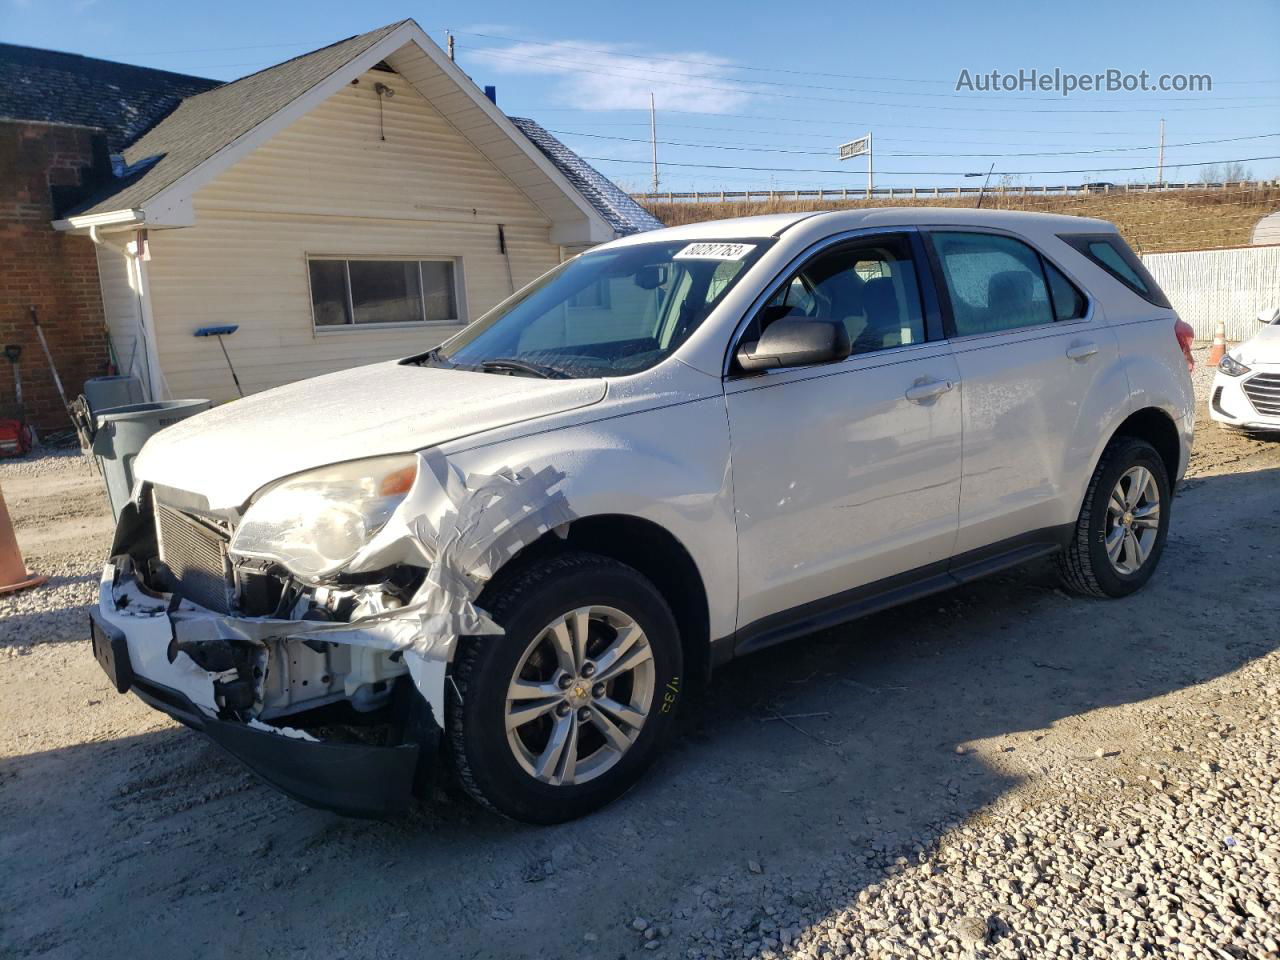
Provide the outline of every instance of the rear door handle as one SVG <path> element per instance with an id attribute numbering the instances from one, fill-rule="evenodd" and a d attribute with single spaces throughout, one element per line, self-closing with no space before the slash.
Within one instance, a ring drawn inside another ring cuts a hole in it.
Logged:
<path id="1" fill-rule="evenodd" d="M 1083 362 L 1098 352 L 1098 347 L 1096 343 L 1089 341 L 1083 341 L 1072 344 L 1066 351 L 1066 356 L 1073 360 Z"/>
<path id="2" fill-rule="evenodd" d="M 905 396 L 910 402 L 921 404 L 952 390 L 955 385 L 953 381 L 947 380 L 934 380 L 917 383 L 905 391 Z"/>

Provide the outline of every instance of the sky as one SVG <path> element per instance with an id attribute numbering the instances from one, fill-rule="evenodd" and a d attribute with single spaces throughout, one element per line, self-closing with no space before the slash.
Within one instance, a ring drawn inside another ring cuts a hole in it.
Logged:
<path id="1" fill-rule="evenodd" d="M 1255 179 L 1280 177 L 1280 0 L 1121 2 L 1087 0 L 1058 4 L 989 0 L 981 5 L 903 0 L 890 4 L 811 1 L 801 6 L 746 0 L 727 2 L 567 3 L 463 2 L 224 0 L 216 4 L 138 0 L 0 0 L 0 40 L 228 80 L 380 25 L 411 17 L 442 47 L 452 32 L 458 64 L 480 85 L 496 85 L 499 105 L 509 114 L 534 118 L 627 190 L 652 188 L 649 98 L 655 100 L 660 191 L 866 188 L 867 157 L 839 160 L 838 145 L 872 134 L 875 187 L 920 187 L 991 184 L 1040 185 L 1102 181 L 1120 184 L 1155 181 L 1161 117 L 1165 122 L 1165 180 L 1200 180 L 1206 164 L 1237 160 Z M 1035 69 L 1041 74 L 1148 73 L 1152 85 L 1164 74 L 1212 78 L 1209 91 L 1082 91 L 981 89 L 991 71 L 1012 75 Z"/>

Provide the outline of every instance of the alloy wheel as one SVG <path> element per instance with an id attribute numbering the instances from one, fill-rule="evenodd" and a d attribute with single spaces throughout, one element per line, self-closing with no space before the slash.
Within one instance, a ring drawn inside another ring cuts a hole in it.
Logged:
<path id="1" fill-rule="evenodd" d="M 608 606 L 584 606 L 566 613 L 539 631 L 520 659 L 508 687 L 505 706 L 506 733 L 509 746 L 522 769 L 537 780 L 555 786 L 581 784 L 599 776 L 617 764 L 637 740 L 652 706 L 655 683 L 654 654 L 640 625 L 626 613 Z"/>
<path id="2" fill-rule="evenodd" d="M 1140 569 L 1150 556 L 1159 536 L 1161 502 L 1159 485 L 1150 470 L 1140 465 L 1134 465 L 1121 476 L 1112 492 L 1107 505 L 1105 544 L 1108 557 L 1114 569 L 1121 574 L 1132 575 Z"/>

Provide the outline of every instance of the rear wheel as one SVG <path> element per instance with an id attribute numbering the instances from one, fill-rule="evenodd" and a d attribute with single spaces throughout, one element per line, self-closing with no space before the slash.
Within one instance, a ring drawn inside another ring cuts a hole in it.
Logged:
<path id="1" fill-rule="evenodd" d="M 634 569 L 597 555 L 574 553 L 537 561 L 495 587 L 482 604 L 506 632 L 502 636 L 462 638 L 454 665 L 456 693 L 446 709 L 450 748 L 464 789 L 484 805 L 513 819 L 550 824 L 576 818 L 613 800 L 637 781 L 665 741 L 674 720 L 681 673 L 681 649 L 675 618 L 656 588 Z"/>
<path id="2" fill-rule="evenodd" d="M 1060 558 L 1060 570 L 1064 584 L 1079 594 L 1101 597 L 1121 597 L 1136 591 L 1152 576 L 1163 551 L 1169 523 L 1171 491 L 1167 472 L 1162 458 L 1151 444 L 1135 437 L 1118 437 L 1107 447 L 1091 480 L 1071 542 Z"/>

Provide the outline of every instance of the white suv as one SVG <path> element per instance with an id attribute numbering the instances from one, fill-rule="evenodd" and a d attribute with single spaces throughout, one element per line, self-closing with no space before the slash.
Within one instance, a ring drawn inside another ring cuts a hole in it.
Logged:
<path id="1" fill-rule="evenodd" d="M 134 496 L 122 513 L 92 627 L 94 650 L 115 685 L 207 734 L 293 797 L 353 815 L 386 816 L 401 810 L 443 753 L 471 796 L 511 818 L 548 823 L 576 817 L 617 797 L 638 779 L 671 731 L 682 691 L 728 659 L 1052 553 L 1068 587 L 1089 596 L 1124 597 L 1152 576 L 1167 536 L 1173 487 L 1187 464 L 1194 424 L 1188 329 L 1111 225 L 1101 221 L 994 211 L 890 209 L 765 216 L 659 230 L 607 244 L 562 264 L 430 352 L 290 385 L 226 405 L 161 432 L 137 458 Z"/>

